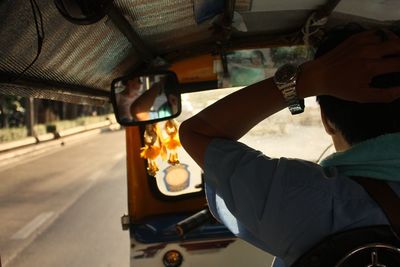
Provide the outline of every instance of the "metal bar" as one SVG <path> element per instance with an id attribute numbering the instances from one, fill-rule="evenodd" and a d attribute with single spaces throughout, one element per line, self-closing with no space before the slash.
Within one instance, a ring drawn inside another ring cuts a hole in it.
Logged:
<path id="1" fill-rule="evenodd" d="M 146 45 L 136 31 L 132 28 L 130 24 L 122 14 L 117 6 L 113 3 L 107 11 L 107 14 L 110 19 L 117 28 L 128 40 L 137 51 L 141 59 L 147 63 L 151 63 L 155 57 L 148 45 Z"/>
<path id="2" fill-rule="evenodd" d="M 303 44 L 303 40 L 293 40 L 296 35 L 298 34 L 297 29 L 292 29 L 288 31 L 273 35 L 263 34 L 258 33 L 257 35 L 248 35 L 244 38 L 237 38 L 233 37 L 229 42 L 229 46 L 225 51 L 230 51 L 242 49 L 250 49 L 271 47 L 299 45 Z M 175 62 L 186 58 L 204 54 L 219 54 L 214 42 L 209 42 L 207 43 L 202 43 L 195 46 L 189 46 L 181 47 L 176 50 L 170 51 L 162 57 L 169 62 Z"/>
<path id="3" fill-rule="evenodd" d="M 10 78 L 14 75 L 7 73 L 0 73 L 0 94 L 9 95 L 16 95 L 25 97 L 29 97 L 53 100 L 74 103 L 101 106 L 109 102 L 109 92 L 93 88 L 68 84 L 52 81 L 40 80 L 30 77 L 23 77 L 23 79 L 10 83 Z"/>
<path id="4" fill-rule="evenodd" d="M 63 91 L 58 88 L 55 90 L 50 88 L 48 89 L 36 89 L 31 87 L 12 84 L 0 84 L 0 94 L 7 95 L 11 95 L 23 97 L 31 97 L 41 99 L 46 99 L 55 101 L 59 101 L 82 105 L 103 106 L 110 101 L 107 97 L 102 98 L 79 94 L 74 94 L 69 91 Z"/>
<path id="5" fill-rule="evenodd" d="M 16 81 L 12 81 L 15 74 L 4 72 L 0 72 L 0 86 L 3 84 L 12 84 L 18 86 L 22 86 L 43 89 L 51 89 L 57 91 L 57 90 L 62 91 L 69 92 L 72 94 L 82 95 L 86 95 L 92 97 L 109 97 L 109 93 L 110 92 L 90 87 L 83 86 L 72 84 L 68 84 L 56 81 L 48 80 L 42 80 L 33 77 L 25 76 Z"/>
<path id="6" fill-rule="evenodd" d="M 234 0 L 225 0 L 224 13 L 224 26 L 229 27 L 231 26 L 233 20 L 235 4 L 236 1 Z"/>
<path id="7" fill-rule="evenodd" d="M 316 12 L 316 16 L 315 16 L 317 20 L 322 19 L 326 17 L 330 17 L 328 16 L 333 12 L 336 7 L 341 1 L 342 0 L 329 0 L 327 3 L 318 10 Z"/>
<path id="8" fill-rule="evenodd" d="M 34 109 L 33 98 L 31 97 L 27 98 L 26 99 L 26 107 L 27 111 L 25 115 L 26 117 L 27 136 L 36 136 L 36 134 L 34 130 Z"/>
<path id="9" fill-rule="evenodd" d="M 180 88 L 180 92 L 181 94 L 197 92 L 207 90 L 214 89 L 218 88 L 218 80 L 213 80 L 215 81 L 208 81 L 192 83 L 186 83 L 180 84 L 181 90 Z"/>

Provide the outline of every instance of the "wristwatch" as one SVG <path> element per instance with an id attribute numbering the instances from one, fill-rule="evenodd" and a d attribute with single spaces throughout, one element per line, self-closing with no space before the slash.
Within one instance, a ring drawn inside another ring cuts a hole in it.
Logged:
<path id="1" fill-rule="evenodd" d="M 298 114 L 303 112 L 305 107 L 304 103 L 304 99 L 299 99 L 297 95 L 296 88 L 297 77 L 300 70 L 298 66 L 291 64 L 286 64 L 277 69 L 275 74 L 274 79 L 275 84 L 282 94 L 285 100 L 292 115 Z"/>

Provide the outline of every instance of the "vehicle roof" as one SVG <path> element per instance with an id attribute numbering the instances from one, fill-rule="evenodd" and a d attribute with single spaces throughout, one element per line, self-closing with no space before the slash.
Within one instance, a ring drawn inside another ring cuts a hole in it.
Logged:
<path id="1" fill-rule="evenodd" d="M 207 2 L 198 0 L 114 0 L 115 5 L 128 23 L 128 32 L 137 34 L 137 43 L 127 39 L 121 31 L 122 23 L 107 16 L 95 24 L 82 26 L 73 24 L 63 18 L 56 8 L 53 0 L 45 0 L 37 1 L 43 16 L 45 38 L 40 56 L 33 66 L 29 69 L 17 80 L 13 79 L 34 59 L 37 49 L 37 34 L 30 2 L 26 0 L 1 1 L 0 6 L 0 84 L 0 93 L 51 99 L 77 103 L 101 105 L 108 101 L 108 94 L 112 80 L 141 68 L 146 53 L 159 58 L 159 62 L 170 64 L 180 59 L 206 53 L 215 52 L 223 46 L 228 49 L 298 44 L 303 42 L 300 33 L 307 20 L 313 12 L 325 7 L 328 12 L 334 8 L 326 26 L 328 28 L 338 24 L 356 21 L 362 24 L 378 26 L 389 24 L 399 19 L 400 1 L 395 0 L 377 1 L 349 0 L 344 1 L 332 0 L 305 0 L 301 1 L 283 0 L 248 0 L 226 1 L 224 14 L 219 21 L 212 17 L 197 25 L 195 18 L 194 3 Z M 246 26 L 247 32 L 237 30 L 240 21 Z M 226 27 L 232 19 L 234 27 Z"/>

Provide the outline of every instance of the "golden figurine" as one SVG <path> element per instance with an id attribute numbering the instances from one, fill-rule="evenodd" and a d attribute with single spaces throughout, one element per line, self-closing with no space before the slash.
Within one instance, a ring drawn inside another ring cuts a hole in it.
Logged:
<path id="1" fill-rule="evenodd" d="M 146 125 L 146 128 L 144 134 L 144 140 L 145 146 L 141 148 L 141 151 L 140 156 L 143 158 L 147 159 L 148 165 L 147 170 L 149 175 L 154 176 L 155 176 L 159 169 L 156 162 L 157 157 L 159 156 L 162 150 L 162 146 L 161 142 L 159 142 L 158 130 L 156 129 L 158 128 L 156 124 L 151 124 L 153 125 Z"/>
<path id="2" fill-rule="evenodd" d="M 178 125 L 176 121 L 174 120 L 169 120 L 165 123 L 164 128 L 164 130 L 167 135 L 167 138 L 163 139 L 163 144 L 169 152 L 169 156 L 168 161 L 169 164 L 174 165 L 179 164 L 177 149 L 181 146 L 179 138 L 178 129 Z"/>

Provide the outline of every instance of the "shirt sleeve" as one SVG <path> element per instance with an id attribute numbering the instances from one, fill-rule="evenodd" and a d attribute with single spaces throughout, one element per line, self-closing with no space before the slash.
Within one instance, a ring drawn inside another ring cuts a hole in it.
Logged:
<path id="1" fill-rule="evenodd" d="M 290 160 L 285 158 L 273 159 L 239 142 L 221 139 L 214 139 L 207 148 L 205 158 L 205 177 L 207 196 L 210 208 L 213 214 L 238 236 L 260 248 L 278 257 L 288 258 L 289 253 L 293 258 L 305 251 L 297 252 L 289 251 L 294 247 L 301 250 L 303 245 L 317 240 L 328 232 L 331 222 L 330 205 L 331 197 L 329 185 L 321 184 L 322 168 L 318 165 L 310 162 L 299 160 Z M 312 229 L 316 240 L 313 240 L 313 236 L 307 236 L 307 240 L 297 242 L 311 225 L 316 225 L 317 229 Z M 323 222 L 317 221 L 322 218 Z"/>

